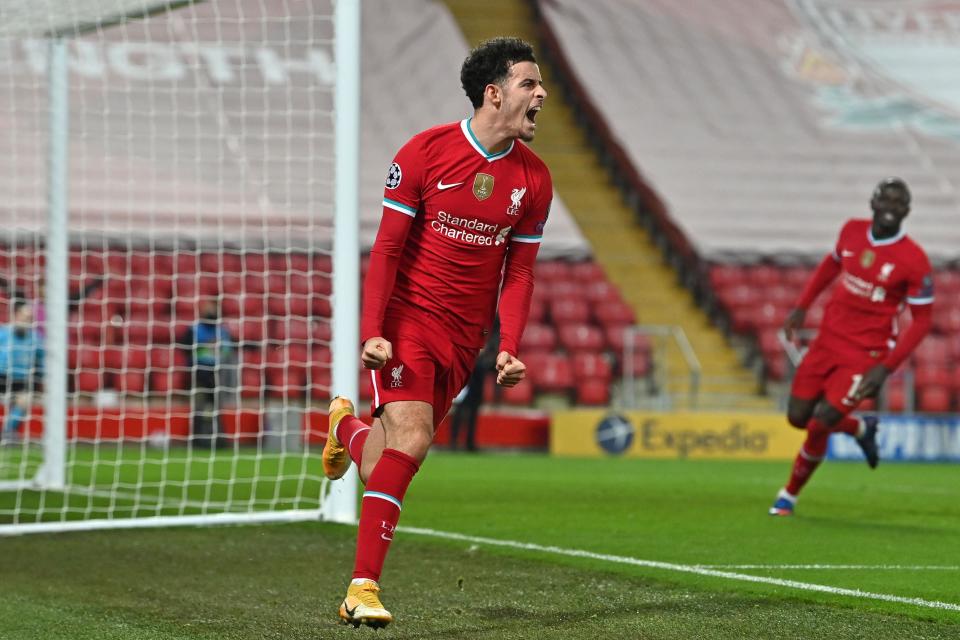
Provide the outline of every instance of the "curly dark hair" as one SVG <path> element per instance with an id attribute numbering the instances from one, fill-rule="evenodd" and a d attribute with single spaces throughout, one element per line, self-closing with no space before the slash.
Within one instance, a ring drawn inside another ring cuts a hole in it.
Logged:
<path id="1" fill-rule="evenodd" d="M 469 53 L 463 64 L 461 71 L 461 84 L 474 109 L 482 106 L 485 87 L 489 84 L 500 84 L 507 78 L 511 65 L 520 62 L 536 62 L 532 46 L 519 38 L 509 37 L 497 37 L 481 43 Z"/>

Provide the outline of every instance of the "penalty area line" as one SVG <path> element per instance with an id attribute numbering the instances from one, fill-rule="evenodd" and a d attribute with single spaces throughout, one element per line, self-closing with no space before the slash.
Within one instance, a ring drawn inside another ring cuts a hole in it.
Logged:
<path id="1" fill-rule="evenodd" d="M 686 565 L 599 553 L 583 550 L 468 535 L 423 528 L 400 526 L 399 531 L 416 535 L 467 542 L 482 545 L 496 546 L 613 563 L 659 569 L 746 582 L 766 584 L 800 590 L 904 604 L 927 608 L 960 612 L 960 604 L 906 597 L 790 580 L 738 573 L 710 568 L 698 565 Z"/>

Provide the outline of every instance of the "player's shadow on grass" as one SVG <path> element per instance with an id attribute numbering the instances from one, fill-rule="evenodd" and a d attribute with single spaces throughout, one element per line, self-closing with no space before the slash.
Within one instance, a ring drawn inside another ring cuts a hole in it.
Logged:
<path id="1" fill-rule="evenodd" d="M 847 518 L 810 515 L 804 514 L 802 517 L 805 522 L 810 523 L 828 525 L 850 529 L 862 529 L 872 532 L 883 531 L 890 534 L 917 534 L 926 535 L 935 534 L 939 536 L 945 533 L 951 534 L 955 532 L 955 528 L 943 526 L 927 526 L 895 523 L 886 523 L 870 520 L 865 520 L 858 518 Z"/>

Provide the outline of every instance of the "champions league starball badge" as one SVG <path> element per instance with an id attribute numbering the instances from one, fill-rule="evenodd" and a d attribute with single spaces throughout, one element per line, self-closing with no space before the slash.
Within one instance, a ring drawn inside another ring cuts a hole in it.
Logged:
<path id="1" fill-rule="evenodd" d="M 390 165 L 385 185 L 387 189 L 395 189 L 400 185 L 402 177 L 402 172 L 400 166 L 395 162 Z"/>

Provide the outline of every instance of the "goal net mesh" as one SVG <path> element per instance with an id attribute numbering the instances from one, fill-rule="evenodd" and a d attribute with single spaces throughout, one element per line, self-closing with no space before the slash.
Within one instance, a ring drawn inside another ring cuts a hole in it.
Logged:
<path id="1" fill-rule="evenodd" d="M 59 522 L 282 512 L 320 512 L 327 490 L 318 455 L 326 432 L 325 407 L 330 394 L 335 61 L 332 1 L 226 0 L 193 3 L 120 0 L 6 2 L 0 12 L 0 214 L 0 385 L 4 432 L 0 448 L 0 527 Z M 42 400 L 51 358 L 45 349 L 45 270 L 48 259 L 49 147 L 57 134 L 49 129 L 50 38 L 61 37 L 67 58 L 68 221 L 67 424 L 45 424 Z M 47 488 L 39 477 L 48 456 L 44 429 L 64 430 L 65 486 Z"/>

